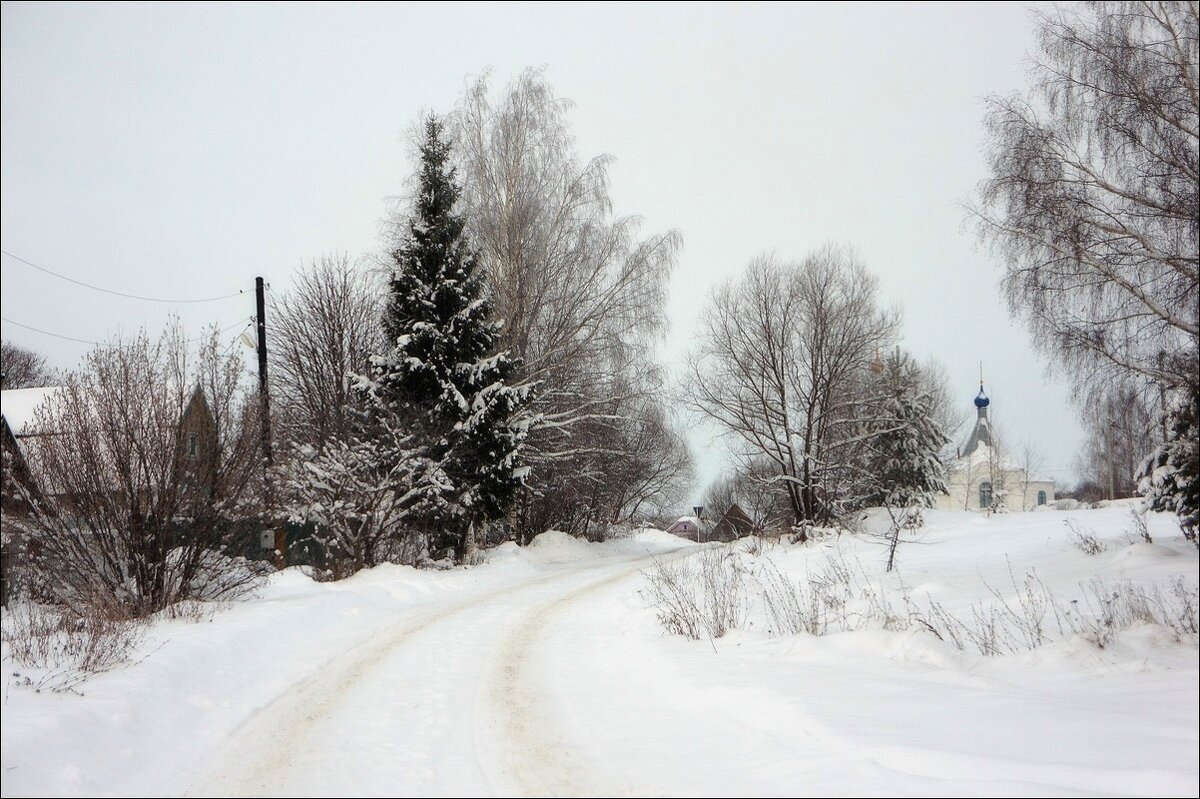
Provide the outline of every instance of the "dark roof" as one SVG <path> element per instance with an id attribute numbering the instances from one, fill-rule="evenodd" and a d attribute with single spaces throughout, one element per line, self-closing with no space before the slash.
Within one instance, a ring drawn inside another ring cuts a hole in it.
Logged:
<path id="1" fill-rule="evenodd" d="M 750 534 L 754 529 L 754 523 L 741 507 L 733 503 L 713 528 L 713 535 L 717 537 L 737 537 Z"/>

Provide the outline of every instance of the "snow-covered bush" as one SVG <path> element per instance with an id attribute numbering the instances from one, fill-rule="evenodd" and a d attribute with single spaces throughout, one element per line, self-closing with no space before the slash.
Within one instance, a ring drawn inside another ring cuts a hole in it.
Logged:
<path id="1" fill-rule="evenodd" d="M 293 522 L 313 525 L 312 539 L 320 546 L 318 579 L 340 579 L 384 562 L 416 563 L 424 549 L 425 539 L 405 523 L 415 500 L 408 460 L 398 457 L 386 457 L 392 450 L 386 438 L 331 442 L 320 451 L 308 446 L 299 448 L 296 455 L 280 471 L 285 507 Z"/>

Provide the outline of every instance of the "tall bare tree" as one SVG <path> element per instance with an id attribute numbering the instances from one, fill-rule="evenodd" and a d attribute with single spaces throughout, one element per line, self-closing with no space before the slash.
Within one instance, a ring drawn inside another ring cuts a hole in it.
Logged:
<path id="1" fill-rule="evenodd" d="M 768 532 L 777 532 L 789 526 L 792 520 L 787 492 L 776 478 L 776 473 L 770 460 L 760 456 L 741 463 L 734 478 L 737 501 L 750 517 L 756 529 Z"/>
<path id="2" fill-rule="evenodd" d="M 944 456 L 947 461 L 955 455 L 956 443 L 968 420 L 969 415 L 957 392 L 953 391 L 944 365 L 932 356 L 920 366 L 919 376 L 921 392 L 928 398 L 929 412 L 936 425 L 947 437 L 948 441 Z"/>
<path id="3" fill-rule="evenodd" d="M 639 219 L 614 215 L 608 181 L 609 155 L 580 160 L 567 118 L 569 102 L 556 96 L 540 70 L 526 70 L 493 99 L 486 73 L 471 84 L 450 118 L 466 220 L 487 276 L 497 318 L 503 320 L 503 346 L 520 359 L 522 376 L 532 388 L 531 407 L 541 422 L 532 430 L 526 450 L 532 471 L 519 515 L 521 525 L 564 524 L 562 514 L 599 487 L 583 476 L 596 474 L 593 462 L 621 457 L 614 447 L 622 420 L 634 420 L 655 386 L 640 378 L 652 362 L 651 343 L 664 331 L 667 281 L 680 245 L 675 231 L 640 238 Z M 560 481 L 563 474 L 573 475 L 571 488 Z"/>
<path id="4" fill-rule="evenodd" d="M 1124 382 L 1090 394 L 1083 404 L 1084 440 L 1077 459 L 1078 472 L 1083 479 L 1093 481 L 1102 488 L 1106 499 L 1134 497 L 1137 492 L 1139 468 L 1163 437 L 1156 422 L 1158 391 L 1138 391 Z"/>
<path id="5" fill-rule="evenodd" d="M 1192 426 L 1181 421 L 1200 400 L 1200 218 L 1200 3 L 1192 1 L 1123 0 L 1066 5 L 1037 15 L 1038 53 L 1032 66 L 1033 86 L 1028 96 L 991 97 L 986 121 L 991 135 L 991 176 L 983 185 L 981 204 L 975 211 L 983 238 L 994 245 L 1005 261 L 1005 285 L 1013 312 L 1027 319 L 1043 347 L 1067 362 L 1080 395 L 1111 395 L 1113 389 L 1141 391 L 1150 383 L 1161 395 L 1160 420 L 1164 438 L 1139 475 L 1156 508 L 1176 508 L 1185 526 L 1195 524 L 1200 468 L 1190 454 L 1195 442 L 1175 437 Z M 1112 429 L 1104 429 L 1108 466 L 1106 493 L 1115 495 Z"/>
<path id="6" fill-rule="evenodd" d="M 1114 377 L 1148 379 L 1168 389 L 1179 388 L 1198 352 L 1200 287 L 1200 168 L 1200 82 L 1197 75 L 1197 2 L 1096 2 L 1065 6 L 1037 14 L 1038 51 L 1032 66 L 1033 87 L 1027 96 L 989 97 L 987 123 L 991 141 L 991 175 L 982 186 L 982 202 L 975 210 L 983 238 L 994 245 L 1005 265 L 1005 286 L 1012 311 L 1029 322 L 1040 345 L 1072 366 L 1077 386 Z"/>
<path id="7" fill-rule="evenodd" d="M 827 245 L 799 263 L 781 263 L 771 256 L 757 257 L 740 279 L 727 283 L 713 293 L 703 312 L 698 346 L 689 359 L 687 401 L 700 414 L 711 419 L 737 440 L 744 455 L 769 460 L 774 478 L 786 492 L 795 524 L 827 520 L 838 515 L 844 503 L 853 502 L 862 483 L 856 471 L 864 441 L 860 432 L 870 390 L 866 377 L 873 356 L 892 341 L 899 323 L 899 313 L 878 307 L 877 281 L 851 251 Z"/>
<path id="8" fill-rule="evenodd" d="M 706 487 L 700 503 L 707 518 L 718 519 L 734 504 L 739 502 L 739 492 L 738 477 L 735 473 L 718 477 Z"/>
<path id="9" fill-rule="evenodd" d="M 619 436 L 614 443 L 617 454 L 611 458 L 601 480 L 596 481 L 602 488 L 603 503 L 599 508 L 611 524 L 628 523 L 640 519 L 655 517 L 678 506 L 685 499 L 694 477 L 694 460 L 684 436 L 675 428 L 661 404 L 655 398 L 644 398 L 637 409 L 622 412 L 614 424 Z"/>
<path id="10" fill-rule="evenodd" d="M 345 254 L 324 256 L 308 264 L 295 275 L 291 288 L 271 295 L 272 403 L 281 439 L 293 444 L 320 447 L 331 439 L 346 440 L 350 434 L 352 375 L 367 373 L 370 353 L 381 350 L 382 289 L 376 276 L 361 265 L 354 265 Z"/>

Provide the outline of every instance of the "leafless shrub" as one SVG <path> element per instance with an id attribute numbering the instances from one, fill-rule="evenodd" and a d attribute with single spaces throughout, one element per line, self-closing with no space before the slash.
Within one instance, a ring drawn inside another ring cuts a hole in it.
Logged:
<path id="1" fill-rule="evenodd" d="M 1109 645 L 1119 632 L 1141 624 L 1155 624 L 1171 630 L 1178 640 L 1193 640 L 1197 633 L 1199 589 L 1178 576 L 1169 580 L 1166 592 L 1158 585 L 1141 585 L 1128 581 L 1109 583 L 1099 578 L 1080 585 L 1081 597 L 1064 601 L 1032 570 L 1019 583 L 1012 577 L 1014 594 L 1008 599 L 989 586 L 996 602 L 972 605 L 970 621 L 963 621 L 930 599 L 928 610 L 917 613 L 916 622 L 942 640 L 949 641 L 962 651 L 970 644 L 984 655 L 994 656 L 1035 649 L 1048 643 L 1074 636 L 1082 636 L 1102 648 Z"/>
<path id="2" fill-rule="evenodd" d="M 891 630 L 922 629 L 962 651 L 973 649 L 984 656 L 999 656 L 1033 649 L 1079 635 L 1101 647 L 1108 646 L 1119 632 L 1140 624 L 1155 624 L 1171 630 L 1179 641 L 1196 639 L 1200 588 L 1181 577 L 1172 578 L 1165 587 L 1127 582 L 1108 583 L 1098 578 L 1080 585 L 1081 597 L 1065 601 L 1032 569 L 1018 579 L 1010 567 L 1010 584 L 1008 592 L 984 584 L 992 600 L 973 604 L 965 613 L 954 613 L 932 597 L 919 604 L 902 583 L 898 595 L 871 578 L 861 563 L 838 552 L 813 569 L 804 580 L 794 580 L 767 556 L 751 556 L 726 547 L 704 564 L 690 565 L 688 561 L 658 565 L 651 579 L 651 598 L 667 631 L 699 640 L 713 628 L 705 621 L 712 614 L 715 600 L 733 595 L 728 580 L 701 579 L 704 568 L 717 566 L 720 574 L 737 576 L 737 592 L 760 602 L 766 613 L 768 631 L 774 635 L 824 635 L 873 627 Z M 747 613 L 722 615 L 725 630 L 751 621 Z M 744 607 L 741 600 L 732 606 Z"/>
<path id="3" fill-rule="evenodd" d="M 888 629 L 907 629 L 914 623 L 907 588 L 900 593 L 905 609 L 899 611 L 893 604 L 890 594 L 867 574 L 860 561 L 848 558 L 840 550 L 836 555 L 828 557 L 803 580 L 791 580 L 768 555 L 761 557 L 753 574 L 770 622 L 770 629 L 776 634 L 791 634 L 804 632 L 815 635 L 853 630 L 875 625 Z"/>
<path id="4" fill-rule="evenodd" d="M 1126 535 L 1127 540 L 1131 543 L 1143 543 L 1152 544 L 1153 540 L 1148 528 L 1145 511 L 1140 512 L 1136 509 L 1130 509 L 1131 527 L 1127 530 Z"/>
<path id="5" fill-rule="evenodd" d="M 1182 576 L 1176 576 L 1169 582 L 1170 606 L 1177 611 L 1170 615 L 1176 621 L 1169 625 L 1179 633 L 1197 635 L 1200 631 L 1200 587 L 1193 585 L 1188 585 Z"/>
<path id="6" fill-rule="evenodd" d="M 1050 589 L 1035 571 L 1028 571 L 1019 585 L 1009 563 L 1010 580 L 1013 590 L 1013 598 L 1009 599 L 991 585 L 986 586 L 997 602 L 1001 617 L 1009 621 L 1008 630 L 1019 636 L 1020 643 L 1027 649 L 1035 649 L 1046 642 L 1045 622 L 1047 613 L 1055 604 L 1054 597 Z M 995 615 L 996 611 L 989 608 L 989 615 Z"/>
<path id="7" fill-rule="evenodd" d="M 224 606 L 224 603 L 216 602 L 205 602 L 194 600 L 184 600 L 173 604 L 156 614 L 156 618 L 160 618 L 173 621 L 200 622 L 211 621 L 215 613 Z"/>
<path id="8" fill-rule="evenodd" d="M 770 623 L 769 631 L 777 635 L 791 635 L 799 633 L 814 635 L 824 635 L 829 628 L 830 618 L 844 612 L 844 603 L 839 602 L 837 597 L 823 590 L 819 584 L 810 584 L 811 588 L 806 589 L 805 585 L 794 581 L 774 564 L 768 558 L 756 575 Z"/>
<path id="9" fill-rule="evenodd" d="M 75 689 L 89 677 L 128 662 L 144 638 L 146 625 L 140 620 L 107 616 L 97 611 L 81 616 L 62 609 L 42 606 L 26 602 L 17 602 L 4 611 L 3 632 L 9 655 L 16 664 L 43 672 L 39 677 L 17 674 L 20 681 L 36 690 L 69 691 Z"/>
<path id="10" fill-rule="evenodd" d="M 81 618 L 147 616 L 179 600 L 232 598 L 254 588 L 263 569 L 238 559 L 255 545 L 261 496 L 257 436 L 245 420 L 253 414 L 238 384 L 242 370 L 238 355 L 222 351 L 215 332 L 202 346 L 194 368 L 182 332 L 175 326 L 154 343 L 143 334 L 131 342 L 99 346 L 88 355 L 84 371 L 68 376 L 58 394 L 36 412 L 35 435 L 22 439 L 34 481 L 18 485 L 30 514 L 10 523 L 29 546 L 28 561 L 36 594 Z"/>
<path id="11" fill-rule="evenodd" d="M 739 540 L 739 545 L 742 551 L 753 557 L 766 556 L 776 548 L 779 544 L 779 537 L 767 535 L 752 535 Z"/>
<path id="12" fill-rule="evenodd" d="M 1070 518 L 1063 521 L 1070 531 L 1072 544 L 1083 553 L 1089 555 L 1096 555 L 1106 550 L 1106 545 L 1098 539 L 1092 530 L 1085 528 L 1079 528 Z"/>
<path id="13" fill-rule="evenodd" d="M 972 630 L 940 603 L 930 599 L 927 608 L 923 611 L 916 608 L 915 604 L 910 606 L 910 614 L 919 626 L 931 633 L 940 640 L 951 643 L 960 651 L 965 650 L 965 644 L 972 641 Z"/>
<path id="14" fill-rule="evenodd" d="M 1081 586 L 1083 593 L 1082 602 L 1073 603 L 1070 617 L 1074 630 L 1103 648 L 1113 641 L 1116 633 L 1140 624 L 1156 624 L 1172 630 L 1180 641 L 1197 634 L 1198 601 L 1200 592 L 1195 585 L 1190 585 L 1180 576 L 1170 580 L 1166 593 L 1157 585 L 1144 586 L 1125 581 L 1111 584 L 1097 578 Z"/>
<path id="15" fill-rule="evenodd" d="M 691 557 L 675 561 L 658 560 L 647 573 L 649 602 L 656 608 L 659 620 L 668 633 L 682 635 L 693 640 L 720 638 L 729 630 L 740 626 L 746 615 L 744 578 L 745 568 L 736 552 L 728 547 L 706 549 Z"/>

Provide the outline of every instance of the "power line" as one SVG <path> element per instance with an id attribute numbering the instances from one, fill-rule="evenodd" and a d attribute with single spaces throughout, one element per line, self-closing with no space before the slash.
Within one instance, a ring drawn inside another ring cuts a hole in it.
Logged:
<path id="1" fill-rule="evenodd" d="M 99 346 L 102 346 L 99 342 L 72 337 L 47 331 L 17 322 L 6 317 L 0 317 L 3 321 L 19 327 L 46 335 L 75 342 Z"/>
<path id="2" fill-rule="evenodd" d="M 202 303 L 219 301 L 243 295 L 242 291 L 216 297 L 192 299 L 171 299 L 141 296 L 108 289 L 81 281 L 58 273 L 15 255 L 5 250 L 0 249 L 0 253 L 40 271 L 70 283 L 108 294 L 125 298 L 169 304 Z"/>
<path id="3" fill-rule="evenodd" d="M 15 321 L 6 317 L 0 316 L 3 321 L 18 327 L 49 336 L 74 342 L 98 346 L 112 346 L 97 341 L 78 338 L 44 330 Z M 240 326 L 244 329 L 253 325 L 252 321 L 239 320 L 234 323 L 217 331 L 218 336 Z M 184 338 L 185 343 L 190 344 L 199 339 Z"/>
<path id="4" fill-rule="evenodd" d="M 249 320 L 239 320 L 226 327 L 219 330 L 217 334 L 222 334 L 239 326 L 250 326 L 254 324 L 254 319 L 250 318 Z"/>

